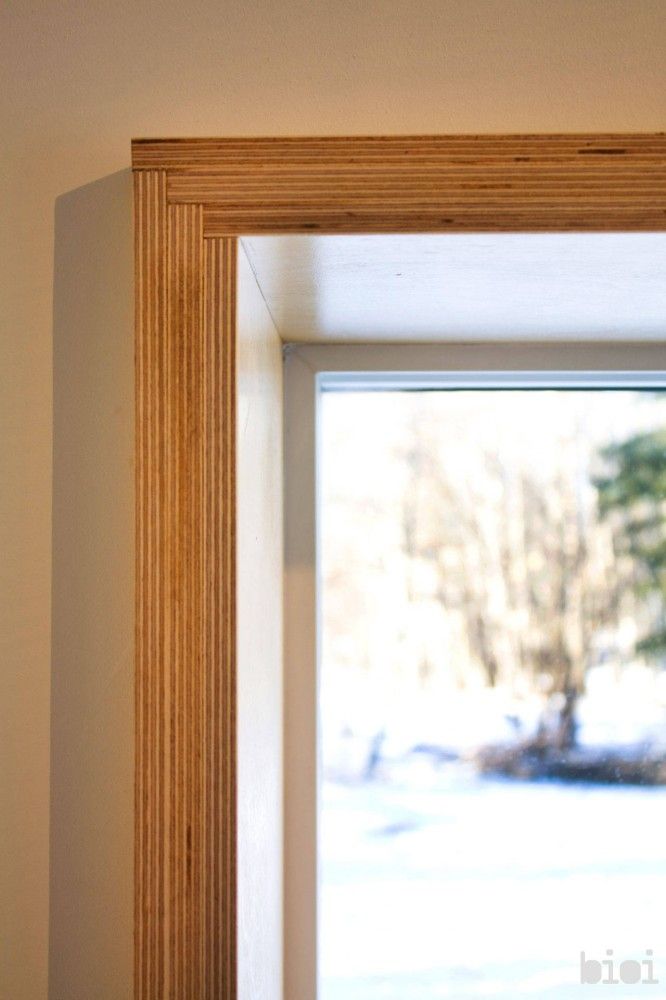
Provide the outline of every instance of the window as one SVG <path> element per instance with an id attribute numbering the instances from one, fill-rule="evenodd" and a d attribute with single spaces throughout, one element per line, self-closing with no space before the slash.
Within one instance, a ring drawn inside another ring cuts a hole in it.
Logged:
<path id="1" fill-rule="evenodd" d="M 572 943 L 578 939 L 561 907 L 577 906 L 580 912 L 581 878 L 591 875 L 589 902 L 596 891 L 597 912 L 609 912 L 604 900 L 609 892 L 608 870 L 619 873 L 623 863 L 629 868 L 637 848 L 645 852 L 634 884 L 629 870 L 609 884 L 632 899 L 650 879 L 663 871 L 664 862 L 656 840 L 640 841 L 620 834 L 627 829 L 612 818 L 626 815 L 611 794 L 618 791 L 608 782 L 604 800 L 602 774 L 596 788 L 597 798 L 585 800 L 599 832 L 606 823 L 617 832 L 616 840 L 606 837 L 606 852 L 599 851 L 596 865 L 588 866 L 595 853 L 594 824 L 588 825 L 588 839 L 563 836 L 566 809 L 581 809 L 583 785 L 508 781 L 509 760 L 491 759 L 490 753 L 512 746 L 511 729 L 529 725 L 525 705 L 530 700 L 526 691 L 521 712 L 515 713 L 515 703 L 498 712 L 498 704 L 509 688 L 524 684 L 526 676 L 516 671 L 510 682 L 479 676 L 472 680 L 471 661 L 476 671 L 491 670 L 492 657 L 465 656 L 458 684 L 465 697 L 458 697 L 455 710 L 460 720 L 466 710 L 468 731 L 451 738 L 449 746 L 432 736 L 432 722 L 422 738 L 406 716 L 424 715 L 424 700 L 417 709 L 419 686 L 427 699 L 434 700 L 433 693 L 446 671 L 432 662 L 436 630 L 444 625 L 437 617 L 436 600 L 411 601 L 410 613 L 421 616 L 421 625 L 409 625 L 402 656 L 416 672 L 417 682 L 394 689 L 395 701 L 403 699 L 406 704 L 401 734 L 396 724 L 389 734 L 384 723 L 391 709 L 385 705 L 383 721 L 366 717 L 356 729 L 367 728 L 365 744 L 349 723 L 348 701 L 356 699 L 356 717 L 361 710 L 360 673 L 350 666 L 346 690 L 334 675 L 347 654 L 349 661 L 363 655 L 358 648 L 335 654 L 332 650 L 331 620 L 336 612 L 325 608 L 326 626 L 322 624 L 320 600 L 324 589 L 322 570 L 330 576 L 334 567 L 343 575 L 342 588 L 351 583 L 351 568 L 345 578 L 345 557 L 338 553 L 337 564 L 329 549 L 317 571 L 317 554 L 326 553 L 327 539 L 318 538 L 314 511 L 323 509 L 316 503 L 315 447 L 325 471 L 329 502 L 322 530 L 334 531 L 331 500 L 331 421 L 327 419 L 328 433 L 321 437 L 321 415 L 345 409 L 344 391 L 363 391 L 351 399 L 356 418 L 346 415 L 347 441 L 354 440 L 357 451 L 357 474 L 368 497 L 381 482 L 379 466 L 362 459 L 362 446 L 373 439 L 367 428 L 373 419 L 382 432 L 385 473 L 387 453 L 386 442 L 392 427 L 401 426 L 399 410 L 414 417 L 416 404 L 432 423 L 436 411 L 454 398 L 460 420 L 465 401 L 478 412 L 482 391 L 487 401 L 493 388 L 492 412 L 511 401 L 514 413 L 505 405 L 504 433 L 510 432 L 510 421 L 540 416 L 543 433 L 556 442 L 557 407 L 576 398 L 576 413 L 584 413 L 586 403 L 606 401 L 596 408 L 597 429 L 585 438 L 590 446 L 609 431 L 619 439 L 624 422 L 629 432 L 632 418 L 636 431 L 649 425 L 662 401 L 649 391 L 637 396 L 635 390 L 648 390 L 663 385 L 659 348 L 587 347 L 486 346 L 482 349 L 473 347 L 407 348 L 293 347 L 287 353 L 287 643 L 286 732 L 287 803 L 286 818 L 287 854 L 287 962 L 301 963 L 296 975 L 318 973 L 320 1000 L 362 996 L 366 998 L 465 996 L 505 996 L 526 995 L 566 997 L 566 974 L 573 995 L 580 985 L 577 952 L 572 953 Z M 549 792 L 538 809 L 552 816 L 551 838 L 534 850 L 530 872 L 521 838 L 530 827 L 519 819 L 529 813 L 535 788 Z M 602 943 L 592 933 L 579 944 L 592 962 L 606 957 L 605 948 L 618 947 L 617 959 L 644 959 L 651 942 L 636 943 L 635 939 Z M 447 765 L 446 756 L 464 757 L 468 779 L 472 747 L 486 749 L 485 767 L 495 775 L 485 781 L 474 778 L 470 784 L 460 784 L 461 770 Z M 411 543 L 423 550 L 411 560 L 411 571 L 423 576 L 415 585 L 426 592 L 432 587 L 433 538 L 422 538 Z M 569 850 L 569 855 L 559 859 L 559 876 L 571 890 L 569 905 L 566 890 L 554 895 L 543 880 L 549 864 L 552 877 L 553 852 Z M 616 614 L 612 641 L 597 628 L 596 647 L 589 650 L 598 662 L 586 661 L 586 666 L 603 667 L 602 661 L 621 632 Z M 470 641 L 469 622 L 465 636 L 464 607 L 459 594 L 450 594 L 442 603 L 457 604 L 458 645 Z M 433 858 L 445 833 L 449 836 L 452 853 L 458 850 L 457 862 L 433 864 Z M 647 827 L 655 828 L 647 813 L 658 806 L 657 800 L 642 788 L 641 806 L 634 797 L 631 804 L 642 814 Z M 531 928 L 535 939 L 518 942 L 502 931 L 501 912 L 507 914 L 512 928 L 525 938 L 525 928 Z M 345 472 L 345 458 L 339 454 L 335 460 L 338 499 L 344 475 L 352 476 L 352 466 Z M 489 588 L 498 585 L 500 570 L 484 567 L 481 557 L 476 572 L 487 575 Z M 413 789 L 417 772 L 431 787 L 439 782 L 437 796 Z M 547 908 L 537 923 L 543 932 L 540 945 L 537 940 L 539 932 L 525 908 L 538 909 L 542 902 Z M 318 657 L 321 669 L 329 671 L 328 682 L 319 688 L 312 665 Z M 376 511 L 373 530 L 381 534 L 380 517 L 385 518 L 383 531 L 396 531 L 396 524 L 387 525 L 385 512 Z M 533 683 L 532 702 L 539 701 L 537 687 L 547 679 L 548 669 L 542 669 Z M 485 845 L 484 836 L 493 824 L 498 834 L 494 852 Z M 513 466 L 534 456 L 516 446 L 513 450 Z M 500 648 L 510 640 L 508 627 L 500 635 L 497 626 L 494 641 Z M 490 796 L 476 795 L 473 808 L 463 808 L 472 787 Z M 375 687 L 368 701 L 375 704 L 384 681 L 375 676 Z M 503 666 L 495 664 L 496 671 L 510 670 L 511 655 L 503 650 Z M 488 617 L 488 596 L 476 596 L 481 605 L 481 618 Z M 645 918 L 649 919 L 649 901 L 657 890 L 642 895 Z M 598 670 L 587 685 L 603 684 L 604 669 Z M 594 727 L 588 718 L 585 742 L 594 743 Z M 432 490 L 434 481 L 421 477 L 420 492 Z M 553 927 L 568 927 L 572 934 L 553 937 Z M 367 628 L 370 618 L 357 615 L 357 630 Z M 374 656 L 374 668 L 392 644 L 384 639 L 383 652 Z M 428 683 L 418 682 L 418 673 L 439 675 Z M 353 629 L 347 629 L 342 639 L 353 646 Z M 595 701 L 588 696 L 584 711 L 594 713 Z M 486 919 L 478 909 L 489 892 Z M 552 788 L 564 789 L 560 802 L 553 800 Z M 649 624 L 650 608 L 642 607 L 643 625 Z M 476 741 L 468 730 L 474 717 L 477 724 Z M 475 423 L 477 440 L 484 424 L 480 416 Z M 350 608 L 363 596 L 347 594 Z M 299 424 L 295 438 L 291 420 L 297 412 Z M 488 709 L 488 690 L 497 703 L 494 710 Z M 449 545 L 448 559 L 456 561 L 455 545 Z M 514 622 L 514 639 L 520 638 L 524 631 Z M 299 400 L 298 411 L 290 409 L 289 397 Z M 401 608 L 394 605 L 393 617 L 407 610 L 404 601 Z M 629 782 L 623 802 L 628 804 L 633 782 Z M 457 820 L 444 831 L 442 825 L 446 817 Z M 580 485 L 570 480 L 561 487 L 565 491 Z M 325 783 L 337 769 L 340 781 Z M 595 391 L 602 388 L 619 390 L 619 395 Z M 590 575 L 603 575 L 600 561 Z M 419 871 L 419 878 L 409 880 L 409 869 Z M 480 356 L 487 363 L 484 371 L 478 370 Z M 636 402 L 637 398 L 647 401 L 641 412 Z M 336 444 L 341 447 L 345 439 L 340 430 Z M 525 611 L 517 606 L 512 611 L 515 618 Z M 423 450 L 424 436 L 416 435 L 411 444 L 419 440 Z M 617 846 L 622 841 L 629 850 L 623 854 Z M 501 516 L 486 509 L 486 519 Z M 485 697 L 486 707 L 483 722 L 480 708 Z M 381 619 L 375 616 L 374 627 L 381 629 Z M 488 420 L 490 403 L 485 402 L 485 416 Z M 426 615 L 432 616 L 428 626 L 422 625 Z M 444 390 L 453 388 L 464 390 L 455 394 Z M 633 638 L 624 634 L 624 641 L 630 645 Z M 457 614 L 449 614 L 449 628 Z M 498 434 L 499 417 L 492 430 Z M 510 819 L 512 810 L 515 814 L 515 828 Z M 628 953 L 621 953 L 620 948 L 634 948 Z M 429 389 L 429 393 L 403 391 Z M 474 701 L 474 688 L 482 697 Z M 370 532 L 371 517 L 364 525 Z M 319 761 L 318 768 L 311 767 L 314 759 Z M 354 418 L 359 429 L 354 437 Z M 336 694 L 345 707 L 335 703 Z M 314 431 L 319 421 L 320 437 Z M 542 457 L 544 475 L 548 466 Z M 338 518 L 344 518 L 338 503 Z M 363 531 L 362 524 L 350 530 Z M 558 698 L 550 698 L 551 709 Z M 625 600 L 632 601 L 628 588 Z M 592 904 L 585 912 L 594 914 Z M 582 457 L 576 457 L 580 471 Z M 492 818 L 494 812 L 505 821 Z M 591 941 L 597 952 L 589 951 Z M 533 735 L 539 726 L 534 720 Z M 600 739 L 597 719 L 597 746 Z M 312 720 L 319 718 L 317 730 Z M 516 850 L 522 861 L 517 865 Z M 343 594 L 339 586 L 336 599 Z M 411 712 L 406 706 L 411 697 Z"/>

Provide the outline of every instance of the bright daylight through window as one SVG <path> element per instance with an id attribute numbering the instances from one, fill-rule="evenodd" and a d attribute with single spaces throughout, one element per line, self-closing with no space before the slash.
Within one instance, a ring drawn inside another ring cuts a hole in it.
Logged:
<path id="1" fill-rule="evenodd" d="M 320 731 L 322 762 L 320 845 L 320 1000 L 464 1000 L 468 998 L 574 1000 L 601 969 L 597 996 L 654 995 L 638 985 L 664 973 L 649 958 L 661 946 L 666 860 L 666 393 L 655 390 L 463 390 L 323 392 L 321 404 L 320 473 L 322 624 Z M 612 958 L 614 986 L 604 986 Z"/>

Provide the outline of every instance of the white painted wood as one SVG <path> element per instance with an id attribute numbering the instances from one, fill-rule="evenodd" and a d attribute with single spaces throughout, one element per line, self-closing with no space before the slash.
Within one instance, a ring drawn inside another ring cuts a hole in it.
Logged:
<path id="1" fill-rule="evenodd" d="M 300 354 L 287 351 L 285 359 L 285 557 L 284 756 L 285 778 L 285 1000 L 317 997 L 317 804 L 319 761 L 317 734 L 318 709 L 316 487 L 317 386 L 314 370 Z"/>
<path id="2" fill-rule="evenodd" d="M 283 573 L 282 512 L 282 347 L 244 252 L 239 247 L 237 317 L 237 576 L 238 626 L 237 706 L 238 794 L 238 1000 L 280 1000 L 282 993 L 282 850 L 282 577 Z"/>
<path id="3" fill-rule="evenodd" d="M 666 337 L 666 233 L 534 234 L 517 233 L 464 235 L 318 236 L 245 237 L 243 242 L 283 341 L 337 341 L 592 340 L 659 340 Z"/>
<path id="4" fill-rule="evenodd" d="M 556 383 L 563 386 L 578 387 L 615 385 L 623 388 L 660 382 L 666 369 L 666 341 L 659 343 L 525 343 L 443 344 L 328 344 L 320 343 L 287 345 L 286 350 L 290 357 L 297 357 L 322 380 L 332 386 L 337 382 L 340 388 L 364 388 L 373 383 L 379 387 L 410 388 L 443 386 L 492 387 L 549 387 Z"/>

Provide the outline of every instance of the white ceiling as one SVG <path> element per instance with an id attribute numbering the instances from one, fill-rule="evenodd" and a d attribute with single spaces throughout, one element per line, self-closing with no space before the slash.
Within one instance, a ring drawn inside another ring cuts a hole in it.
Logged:
<path id="1" fill-rule="evenodd" d="M 356 340 L 579 340 L 666 340 L 666 233 L 649 234 L 526 234 L 245 237 L 242 242 L 283 341 Z"/>

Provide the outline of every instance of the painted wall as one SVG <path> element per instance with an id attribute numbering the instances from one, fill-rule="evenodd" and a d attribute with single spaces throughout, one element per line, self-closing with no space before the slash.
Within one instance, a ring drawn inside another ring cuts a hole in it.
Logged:
<path id="1" fill-rule="evenodd" d="M 0 682 L 1 784 L 0 799 L 0 998 L 43 1000 L 47 994 L 51 676 L 52 467 L 56 468 L 54 602 L 53 822 L 55 839 L 51 884 L 57 894 L 84 871 L 68 869 L 61 839 L 71 802 L 72 847 L 97 827 L 106 831 L 97 854 L 107 853 L 107 879 L 121 882 L 117 893 L 99 886 L 128 919 L 131 860 L 112 846 L 127 843 L 131 809 L 127 736 L 131 726 L 131 535 L 127 518 L 133 481 L 127 459 L 130 412 L 113 413 L 112 397 L 122 409 L 128 401 L 131 324 L 127 302 L 131 247 L 128 232 L 111 234 L 120 283 L 118 302 L 98 283 L 91 299 L 89 280 L 98 281 L 105 251 L 99 244 L 90 260 L 90 218 L 113 227 L 113 211 L 131 209 L 127 194 L 100 186 L 78 216 L 80 189 L 128 167 L 130 137 L 144 135 L 627 130 L 666 130 L 666 4 L 661 0 L 277 0 L 211 0 L 102 3 L 98 0 L 18 0 L 4 5 L 0 33 L 2 49 L 2 224 L 0 228 L 0 448 Z M 94 996 L 124 998 L 131 955 L 127 935 L 107 953 L 116 961 L 117 981 Z M 80 940 L 80 949 L 52 955 L 52 968 L 76 960 L 92 976 L 105 948 Z M 66 301 L 53 319 L 54 253 L 65 254 Z M 102 522 L 125 526 L 127 534 L 110 560 Z M 81 930 L 75 906 L 55 901 L 61 942 L 70 919 Z M 86 727 L 98 728 L 86 766 L 81 762 Z M 69 459 L 66 428 L 78 420 Z M 64 245 L 56 236 L 62 211 L 66 237 Z M 102 615 L 115 640 L 103 642 Z M 52 465 L 53 404 L 57 434 Z M 114 483 L 105 503 L 101 482 Z"/>
<path id="2" fill-rule="evenodd" d="M 52 636 L 50 776 L 50 996 L 59 1000 L 120 1000 L 130 995 L 132 946 L 133 774 L 133 538 L 134 356 L 131 332 L 133 312 L 132 267 L 131 171 L 124 170 L 58 197 L 55 208 L 53 350 Z"/>

